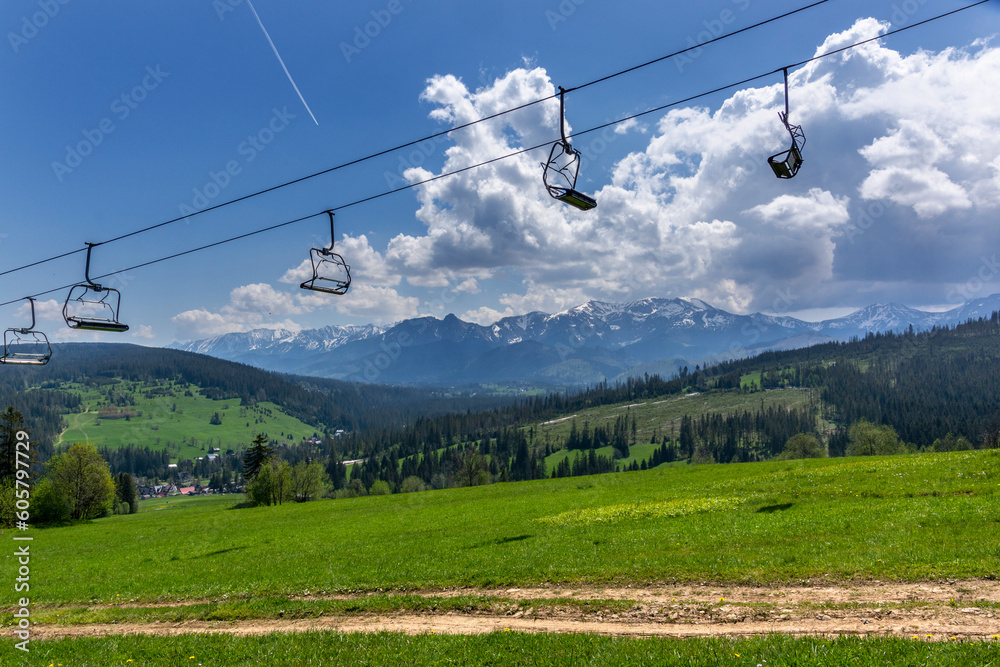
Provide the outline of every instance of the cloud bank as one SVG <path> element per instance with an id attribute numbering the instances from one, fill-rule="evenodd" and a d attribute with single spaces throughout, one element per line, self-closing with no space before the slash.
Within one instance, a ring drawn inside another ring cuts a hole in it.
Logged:
<path id="1" fill-rule="evenodd" d="M 355 281 L 350 294 L 325 307 L 309 295 L 274 294 L 258 284 L 238 288 L 221 312 L 189 311 L 173 319 L 190 334 L 286 325 L 288 317 L 322 307 L 384 323 L 433 311 L 424 295 L 441 287 L 480 297 L 462 317 L 483 323 L 532 310 L 552 312 L 592 299 L 622 301 L 654 295 L 696 297 L 735 312 L 783 312 L 893 300 L 915 305 L 950 303 L 1000 290 L 1000 275 L 981 275 L 1000 239 L 1000 108 L 993 93 L 1000 85 L 1000 50 L 982 42 L 967 47 L 902 55 L 876 41 L 794 70 L 790 77 L 791 120 L 806 131 L 805 163 L 795 180 L 777 180 L 766 163 L 767 156 L 788 149 L 789 138 L 776 113 L 785 107 L 782 81 L 737 91 L 715 108 L 693 106 L 672 109 L 647 126 L 629 121 L 610 133 L 635 131 L 645 147 L 617 160 L 606 183 L 593 193 L 599 205 L 584 213 L 551 199 L 543 188 L 540 164 L 546 147 L 416 187 L 418 231 L 396 235 L 385 247 L 373 248 L 365 236 L 345 236 L 337 245 L 351 263 Z M 412 184 L 550 141 L 559 134 L 559 100 L 550 100 L 452 134 L 439 171 L 417 165 L 401 172 Z M 464 123 L 556 93 L 543 68 L 524 66 L 475 91 L 451 74 L 431 77 L 420 97 L 434 107 L 429 116 L 445 126 Z M 818 55 L 884 32 L 889 24 L 865 18 L 817 46 Z M 305 263 L 289 269 L 280 282 L 292 285 L 304 279 L 310 267 Z"/>

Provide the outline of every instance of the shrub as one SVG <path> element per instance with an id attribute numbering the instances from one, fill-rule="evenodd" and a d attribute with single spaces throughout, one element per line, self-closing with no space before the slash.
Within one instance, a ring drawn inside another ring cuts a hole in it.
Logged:
<path id="1" fill-rule="evenodd" d="M 964 437 L 956 437 L 950 432 L 943 438 L 936 439 L 932 445 L 933 451 L 938 452 L 960 451 L 971 450 L 974 448 L 971 442 Z"/>
<path id="2" fill-rule="evenodd" d="M 376 480 L 369 489 L 369 494 L 374 496 L 377 495 L 390 495 L 392 492 L 391 488 L 387 482 L 383 480 Z"/>
<path id="3" fill-rule="evenodd" d="M 779 460 L 802 459 L 807 458 L 822 458 L 826 456 L 826 452 L 824 447 L 813 434 L 800 433 L 791 437 L 786 443 L 782 452 L 777 458 Z"/>
<path id="4" fill-rule="evenodd" d="M 403 493 L 420 492 L 425 490 L 426 486 L 424 482 L 420 477 L 414 476 L 409 476 L 403 480 L 400 490 Z"/>
<path id="5" fill-rule="evenodd" d="M 845 452 L 847 456 L 878 455 L 893 455 L 907 452 L 907 447 L 899 438 L 897 433 L 891 426 L 883 425 L 876 425 L 862 419 L 849 428 L 849 443 Z"/>
<path id="6" fill-rule="evenodd" d="M 71 518 L 73 507 L 72 502 L 68 495 L 49 478 L 43 478 L 36 484 L 31 501 L 31 520 L 35 523 L 54 523 L 67 521 Z"/>

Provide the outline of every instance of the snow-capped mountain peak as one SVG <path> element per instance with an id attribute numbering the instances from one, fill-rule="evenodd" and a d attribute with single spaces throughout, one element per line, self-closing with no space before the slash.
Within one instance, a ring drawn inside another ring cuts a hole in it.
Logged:
<path id="1" fill-rule="evenodd" d="M 865 336 L 869 332 L 924 330 L 937 325 L 953 325 L 1000 310 L 1000 293 L 945 312 L 925 312 L 894 303 L 873 304 L 840 318 L 810 323 L 792 317 L 760 314 L 740 315 L 718 309 L 700 299 L 663 298 L 651 297 L 620 304 L 594 300 L 554 314 L 536 311 L 501 319 L 487 326 L 463 321 L 452 314 L 440 319 L 428 316 L 407 320 L 385 327 L 371 325 L 326 327 L 299 331 L 261 329 L 169 346 L 285 372 L 375 382 L 446 385 L 504 380 L 528 380 L 566 384 L 594 382 L 626 373 L 643 365 L 703 360 L 718 361 L 771 349 L 785 349 Z"/>

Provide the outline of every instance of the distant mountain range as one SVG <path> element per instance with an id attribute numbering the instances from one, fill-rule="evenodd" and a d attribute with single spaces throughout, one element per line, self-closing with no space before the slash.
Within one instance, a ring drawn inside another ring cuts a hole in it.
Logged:
<path id="1" fill-rule="evenodd" d="M 654 372 L 669 376 L 682 366 L 750 356 L 767 350 L 799 348 L 830 341 L 862 337 L 871 332 L 926 330 L 936 326 L 952 326 L 972 318 L 987 317 L 1000 308 L 1000 293 L 942 313 L 926 312 L 891 303 L 872 305 L 841 318 L 815 322 L 763 314 L 739 315 L 720 310 L 701 300 L 650 298 L 624 304 L 592 301 L 556 314 L 537 312 L 502 319 L 487 326 L 462 321 L 453 315 L 410 319 L 390 326 L 333 326 L 295 332 L 265 329 L 223 335 L 198 341 L 170 344 L 171 348 L 195 352 L 279 372 L 375 383 L 445 386 L 507 382 L 543 383 L 553 385 L 580 385 Z"/>

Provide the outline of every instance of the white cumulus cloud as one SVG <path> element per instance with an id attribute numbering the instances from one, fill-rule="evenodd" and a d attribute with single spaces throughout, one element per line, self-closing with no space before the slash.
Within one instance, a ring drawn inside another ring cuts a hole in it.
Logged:
<path id="1" fill-rule="evenodd" d="M 782 79 L 734 92 L 716 108 L 692 106 L 669 110 L 651 126 L 645 148 L 622 157 L 612 169 L 610 181 L 594 193 L 598 209 L 583 213 L 550 199 L 541 184 L 543 150 L 523 154 L 418 187 L 418 217 L 425 231 L 393 237 L 383 254 L 387 266 L 413 286 L 444 286 L 475 275 L 480 289 L 486 281 L 514 276 L 523 282 L 522 294 L 506 290 L 497 300 L 466 312 L 475 321 L 536 308 L 550 311 L 592 298 L 615 300 L 646 297 L 691 295 L 735 310 L 774 309 L 775 294 L 796 294 L 781 301 L 786 310 L 856 303 L 859 290 L 893 290 L 897 299 L 943 299 L 943 294 L 928 295 L 923 279 L 913 281 L 915 268 L 940 265 L 939 274 L 960 273 L 984 244 L 994 248 L 1000 239 L 994 216 L 1000 199 L 1000 107 L 992 98 L 1000 80 L 1000 50 L 981 42 L 967 48 L 904 55 L 878 42 L 813 62 L 790 74 L 791 122 L 802 125 L 807 137 L 803 167 L 794 180 L 776 180 L 765 160 L 786 149 L 791 140 L 776 116 L 785 103 Z M 553 140 L 558 136 L 558 100 L 551 101 L 452 134 L 444 165 L 436 172 L 418 166 L 403 173 L 412 183 Z M 430 117 L 447 124 L 467 122 L 556 92 L 544 69 L 515 69 L 492 84 L 473 91 L 452 75 L 430 79 L 421 98 L 435 105 Z M 884 32 L 888 25 L 864 18 L 816 47 L 820 54 Z M 942 228 L 964 230 L 944 245 L 937 240 Z"/>

